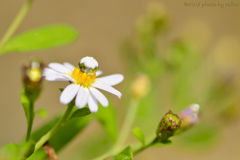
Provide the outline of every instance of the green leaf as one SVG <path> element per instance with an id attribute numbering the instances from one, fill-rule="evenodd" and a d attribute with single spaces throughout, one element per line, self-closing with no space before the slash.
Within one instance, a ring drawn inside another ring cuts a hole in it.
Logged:
<path id="1" fill-rule="evenodd" d="M 145 144 L 145 137 L 141 129 L 137 127 L 135 127 L 132 132 L 133 132 L 134 136 L 141 142 L 144 147 Z"/>
<path id="2" fill-rule="evenodd" d="M 126 148 L 120 153 L 116 156 L 116 160 L 133 160 L 133 155 L 132 150 L 130 146 L 129 146 Z"/>
<path id="3" fill-rule="evenodd" d="M 216 143 L 219 138 L 219 130 L 216 126 L 208 125 L 210 124 L 201 123 L 185 132 L 175 138 L 179 138 L 178 141 L 183 145 L 188 148 L 195 149 L 202 149 L 213 146 L 214 144 L 218 144 Z"/>
<path id="4" fill-rule="evenodd" d="M 20 160 L 25 159 L 33 153 L 35 148 L 35 142 L 31 140 L 26 143 L 22 143 L 21 145 L 16 145 L 18 144 L 11 143 L 7 145 L 2 147 L 0 150 L 0 159 L 9 160 Z"/>
<path id="5" fill-rule="evenodd" d="M 102 125 L 109 135 L 110 138 L 115 142 L 117 138 L 117 134 L 118 132 L 117 127 L 118 129 L 117 122 L 117 117 L 115 109 L 112 102 L 111 104 L 110 100 L 109 102 L 109 106 L 108 107 L 104 107 L 99 104 L 99 109 L 97 113 L 95 114 L 94 114 L 97 118 L 98 120 Z"/>
<path id="6" fill-rule="evenodd" d="M 109 150 L 110 150 L 114 143 L 112 141 L 106 133 L 107 132 L 101 131 L 100 131 L 96 133 L 98 134 L 92 133 L 91 132 L 89 136 L 88 134 L 88 138 L 84 139 L 84 140 L 80 145 L 79 147 L 73 149 L 71 157 L 66 157 L 69 159 L 77 159 L 90 160 L 94 159 L 100 155 L 104 154 L 105 153 Z M 69 156 L 68 154 L 67 156 Z M 102 147 L 99 147 L 100 146 Z M 90 153 L 92 154 L 89 154 Z"/>
<path id="7" fill-rule="evenodd" d="M 2 159 L 6 160 L 20 160 L 20 148 L 17 144 L 11 143 L 10 144 L 3 146 L 0 150 L 0 159 L 4 158 Z"/>
<path id="8" fill-rule="evenodd" d="M 16 36 L 9 40 L 3 47 L 1 51 L 2 53 L 13 52 L 17 52 L 15 51 L 22 52 L 40 50 L 56 47 L 65 45 L 70 43 L 76 40 L 78 36 L 78 35 L 77 31 L 73 28 L 67 25 L 61 24 L 50 25 L 41 27 L 27 31 Z"/>
<path id="9" fill-rule="evenodd" d="M 63 88 L 59 88 L 60 91 L 62 92 L 64 89 Z"/>
<path id="10" fill-rule="evenodd" d="M 54 136 L 50 138 L 49 142 L 56 152 L 57 153 L 62 149 L 69 143 L 73 140 L 73 138 L 77 136 L 87 125 L 91 119 L 90 116 L 86 116 L 86 117 L 75 118 L 71 120 L 62 127 Z M 37 141 L 53 127 L 59 120 L 61 116 L 62 115 L 59 115 L 32 134 L 31 138 Z M 44 150 L 42 149 L 40 149 L 27 159 L 29 160 L 45 160 L 46 158 L 46 154 Z"/>
<path id="11" fill-rule="evenodd" d="M 41 117 L 42 118 L 43 118 L 47 117 L 48 113 L 47 110 L 43 109 L 40 109 L 35 112 L 35 113 Z"/>
<path id="12" fill-rule="evenodd" d="M 83 109 L 79 109 L 75 111 L 72 115 L 70 119 L 75 118 L 83 117 L 88 115 L 92 113 L 90 112 L 89 108 L 81 108 Z"/>

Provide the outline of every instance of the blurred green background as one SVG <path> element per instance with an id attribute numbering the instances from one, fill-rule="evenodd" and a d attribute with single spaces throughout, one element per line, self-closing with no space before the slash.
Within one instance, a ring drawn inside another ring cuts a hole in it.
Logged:
<path id="1" fill-rule="evenodd" d="M 184 6 L 187 3 L 196 1 L 164 1 L 155 1 L 163 3 L 167 12 L 169 25 L 167 31 L 160 35 L 160 39 L 157 43 L 160 56 L 164 49 L 182 40 L 190 45 L 191 50 L 196 51 L 200 56 L 193 61 L 191 57 L 187 59 L 183 58 L 184 64 L 193 72 L 187 72 L 186 76 L 194 74 L 195 78 L 191 82 L 195 86 L 193 93 L 198 97 L 189 102 L 187 100 L 178 106 L 169 97 L 172 78 L 171 72 L 156 82 L 160 91 L 157 95 L 159 96 L 159 103 L 154 103 L 154 105 L 160 108 L 159 117 L 156 117 L 156 111 L 153 110 L 155 118 L 160 120 L 162 116 L 169 108 L 178 113 L 189 103 L 199 103 L 203 110 L 203 115 L 205 123 L 209 121 L 217 126 L 221 126 L 221 132 L 217 130 L 218 133 L 216 138 L 211 145 L 198 148 L 180 142 L 175 145 L 159 148 L 153 148 L 146 151 L 135 157 L 135 159 L 143 160 L 148 159 L 155 160 L 162 159 L 166 160 L 175 159 L 230 159 L 239 159 L 240 128 L 239 113 L 239 89 L 240 31 L 240 21 L 238 20 L 240 13 L 240 6 L 236 7 L 232 6 L 222 8 L 217 6 L 204 6 L 206 7 Z M 131 79 L 131 66 L 127 60 L 127 56 L 124 57 L 120 51 L 120 47 L 124 39 L 130 37 L 131 41 L 136 40 L 135 33 L 137 18 L 145 13 L 147 5 L 153 1 L 145 0 L 134 0 L 130 1 L 124 0 L 100 0 L 84 1 L 70 0 L 66 1 L 62 0 L 56 0 L 50 1 L 44 0 L 40 1 L 35 1 L 29 12 L 17 31 L 16 34 L 30 29 L 48 24 L 61 23 L 68 24 L 76 28 L 80 34 L 80 38 L 75 42 L 69 45 L 45 51 L 39 51 L 28 53 L 14 53 L 1 56 L 0 60 L 1 84 L 0 82 L 1 94 L 0 129 L 1 133 L 0 142 L 0 146 L 13 142 L 18 144 L 26 132 L 26 122 L 19 95 L 22 87 L 20 67 L 24 61 L 32 57 L 39 57 L 47 64 L 51 62 L 69 62 L 75 65 L 83 56 L 92 56 L 96 58 L 100 65 L 100 69 L 107 75 L 115 73 L 121 73 L 125 75 L 127 81 L 115 87 L 123 93 L 122 101 L 108 93 L 108 95 L 115 103 L 120 116 L 125 115 L 122 111 L 126 99 L 127 91 L 123 92 L 124 87 Z M 65 108 L 59 101 L 60 92 L 58 88 L 65 87 L 68 83 L 60 82 L 45 82 L 43 92 L 36 104 L 36 109 L 44 108 L 49 111 L 48 117 L 44 120 L 36 116 L 33 128 L 36 128 Z M 70 144 L 59 154 L 59 159 L 78 159 L 79 153 L 85 146 L 89 146 L 88 141 L 101 134 L 101 127 L 98 123 L 94 121 Z M 0 38 L 3 35 L 22 5 L 24 1 L 12 0 L 14 1 L 0 1 Z M 204 103 L 202 99 L 206 96 L 204 90 L 218 85 L 222 86 L 222 81 L 230 85 L 224 95 L 230 95 L 215 102 L 216 96 L 208 103 Z M 225 3 L 229 1 L 213 1 L 212 3 Z M 156 122 L 149 127 L 154 129 L 158 122 Z M 225 104 L 232 107 L 228 108 L 224 107 Z M 184 76 L 179 79 L 185 81 Z M 199 59 L 199 64 L 194 63 Z M 240 1 L 232 1 L 239 4 Z M 100 145 L 100 149 L 94 148 L 97 150 L 103 149 Z M 197 66 L 202 66 L 199 70 Z M 145 118 L 137 117 L 142 120 Z"/>

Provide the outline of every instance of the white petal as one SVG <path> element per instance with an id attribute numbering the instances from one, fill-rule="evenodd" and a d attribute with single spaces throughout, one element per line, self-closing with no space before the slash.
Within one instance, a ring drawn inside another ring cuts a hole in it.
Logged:
<path id="1" fill-rule="evenodd" d="M 115 75 L 111 75 L 100 78 L 98 78 L 99 81 L 108 85 L 112 86 L 117 84 L 123 81 L 124 77 L 123 75 L 119 74 L 113 74 Z"/>
<path id="2" fill-rule="evenodd" d="M 54 70 L 49 68 L 45 68 L 44 67 L 42 76 L 46 76 L 50 74 L 52 74 L 55 73 L 53 74 L 57 73 L 59 73 Z"/>
<path id="3" fill-rule="evenodd" d="M 85 87 L 81 86 L 78 92 L 76 97 L 75 104 L 78 108 L 82 108 L 85 107 L 86 103 L 87 104 L 89 96 L 89 92 L 88 88 L 83 88 Z"/>
<path id="4" fill-rule="evenodd" d="M 93 87 L 88 88 L 90 89 L 90 91 L 95 98 L 103 105 L 101 106 L 107 107 L 109 104 L 107 98 L 98 90 Z"/>
<path id="5" fill-rule="evenodd" d="M 102 74 L 103 72 L 99 70 L 96 72 L 96 76 L 98 76 Z"/>
<path id="6" fill-rule="evenodd" d="M 72 84 L 71 84 L 67 86 L 63 91 L 60 97 L 60 102 L 63 104 L 67 104 L 73 100 L 73 99 L 76 95 L 80 87 L 80 85 Z"/>
<path id="7" fill-rule="evenodd" d="M 50 74 L 46 76 L 45 79 L 49 81 L 69 81 L 69 79 L 59 74 Z"/>
<path id="8" fill-rule="evenodd" d="M 73 65 L 67 62 L 64 62 L 63 65 L 70 70 L 72 70 L 72 72 L 75 68 Z"/>
<path id="9" fill-rule="evenodd" d="M 120 99 L 122 95 L 118 90 L 117 90 L 110 86 L 100 82 L 101 81 L 96 81 L 91 85 L 93 86 L 100 89 L 104 90 L 113 94 L 119 97 Z"/>
<path id="10" fill-rule="evenodd" d="M 93 95 L 89 94 L 88 103 L 89 108 L 92 113 L 96 113 L 98 110 L 98 104 L 96 99 Z"/>
<path id="11" fill-rule="evenodd" d="M 58 63 L 50 63 L 48 66 L 56 71 L 57 71 L 61 73 L 67 73 L 71 71 L 72 70 L 70 70 L 63 65 Z"/>

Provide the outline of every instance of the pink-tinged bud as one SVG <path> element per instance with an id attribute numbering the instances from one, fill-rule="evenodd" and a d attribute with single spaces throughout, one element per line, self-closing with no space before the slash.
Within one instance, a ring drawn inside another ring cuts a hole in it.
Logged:
<path id="1" fill-rule="evenodd" d="M 160 122 L 156 132 L 157 136 L 158 137 L 160 141 L 166 141 L 169 137 L 173 136 L 176 131 L 180 128 L 182 121 L 182 119 L 176 114 L 174 114 L 170 109 L 165 115 Z"/>
<path id="2" fill-rule="evenodd" d="M 193 125 L 194 125 L 199 121 L 200 117 L 200 111 L 199 113 L 200 106 L 197 104 L 191 104 L 190 106 L 185 109 L 181 112 L 180 111 L 179 117 L 183 119 L 183 122 L 181 127 L 182 129 L 186 129 L 192 126 Z"/>

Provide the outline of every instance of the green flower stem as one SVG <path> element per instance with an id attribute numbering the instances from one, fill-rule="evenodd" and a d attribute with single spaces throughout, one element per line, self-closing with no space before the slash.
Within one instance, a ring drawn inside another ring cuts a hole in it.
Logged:
<path id="1" fill-rule="evenodd" d="M 121 147 L 126 140 L 128 136 L 131 131 L 134 120 L 137 112 L 139 101 L 139 100 L 132 99 L 130 104 L 129 109 L 126 114 L 127 114 L 123 124 L 122 127 L 121 131 L 120 132 L 119 137 L 116 144 L 116 148 Z"/>
<path id="2" fill-rule="evenodd" d="M 133 99 L 132 99 L 127 111 L 127 114 L 122 126 L 122 128 L 119 135 L 118 139 L 116 143 L 112 148 L 112 149 L 103 154 L 93 160 L 102 160 L 108 157 L 116 154 L 121 151 L 121 150 L 123 147 L 123 145 L 127 138 L 131 130 L 132 125 L 134 121 L 137 111 L 139 103 L 139 100 Z"/>
<path id="3" fill-rule="evenodd" d="M 149 143 L 149 144 L 142 147 L 133 152 L 133 154 L 134 156 L 138 154 L 146 149 L 150 147 L 158 142 L 158 138 L 156 136 L 156 138 Z"/>
<path id="4" fill-rule="evenodd" d="M 25 4 L 24 4 L 19 12 L 6 32 L 0 42 L 0 54 L 2 49 L 2 48 L 5 43 L 10 39 L 15 32 L 16 30 L 19 26 L 22 21 L 27 13 L 30 7 L 34 0 L 27 0 Z"/>
<path id="5" fill-rule="evenodd" d="M 35 151 L 36 151 L 46 143 L 61 127 L 63 127 L 68 120 L 70 114 L 74 106 L 74 104 L 73 103 L 69 103 L 68 107 L 62 118 L 60 120 L 51 130 L 38 141 L 35 146 Z"/>
<path id="6" fill-rule="evenodd" d="M 29 108 L 29 112 L 28 117 L 29 115 L 28 122 L 27 133 L 26 138 L 26 142 L 30 140 L 30 139 L 32 128 L 34 116 L 34 102 L 32 101 L 30 101 Z"/>

